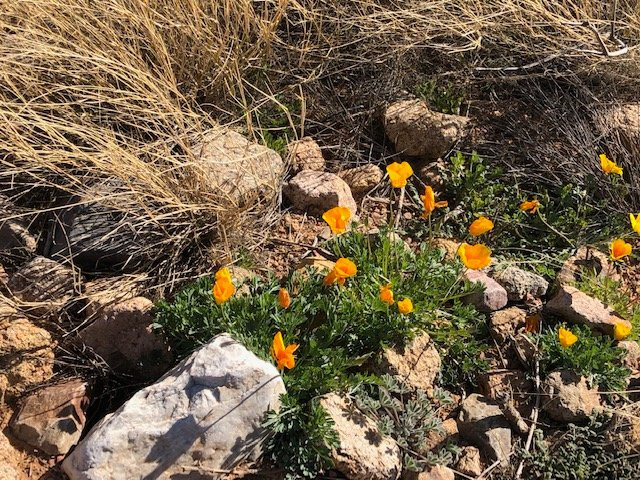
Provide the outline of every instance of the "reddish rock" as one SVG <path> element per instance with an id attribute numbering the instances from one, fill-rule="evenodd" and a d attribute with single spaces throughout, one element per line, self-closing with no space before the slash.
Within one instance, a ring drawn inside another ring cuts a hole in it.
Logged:
<path id="1" fill-rule="evenodd" d="M 498 343 L 503 343 L 507 341 L 511 335 L 515 337 L 519 328 L 523 327 L 527 316 L 527 312 L 520 308 L 516 307 L 510 307 L 503 310 L 493 312 L 490 316 L 490 331 L 492 335 Z"/>
<path id="2" fill-rule="evenodd" d="M 614 310 L 604 304 L 600 301 L 582 292 L 574 287 L 563 285 L 558 290 L 553 298 L 547 303 L 545 308 L 548 313 L 555 315 L 571 323 L 583 324 L 600 331 L 608 335 L 612 335 L 614 327 L 618 322 L 622 322 L 630 326 L 630 323 L 617 314 Z"/>
<path id="3" fill-rule="evenodd" d="M 625 355 L 623 359 L 623 363 L 632 370 L 636 370 L 640 369 L 640 345 L 636 341 L 630 340 L 627 340 L 618 342 L 618 347 L 625 350 Z"/>
<path id="4" fill-rule="evenodd" d="M 474 478 L 480 476 L 483 471 L 481 460 L 480 452 L 478 448 L 471 446 L 462 447 L 458 461 L 456 465 L 456 469 L 463 474 Z"/>
<path id="5" fill-rule="evenodd" d="M 289 199 L 294 207 L 299 210 L 304 211 L 316 216 L 321 216 L 325 211 L 338 206 L 347 207 L 354 216 L 357 210 L 357 205 L 349 187 L 339 176 L 329 173 L 304 170 L 291 179 L 283 188 L 283 192 Z"/>
<path id="6" fill-rule="evenodd" d="M 357 196 L 360 196 L 365 194 L 378 185 L 382 180 L 384 175 L 381 169 L 377 166 L 373 164 L 368 164 L 357 167 L 344 170 L 337 175 L 344 180 L 350 188 L 353 194 Z"/>
<path id="7" fill-rule="evenodd" d="M 20 408 L 11 422 L 11 428 L 17 438 L 44 452 L 49 455 L 65 455 L 79 440 L 86 420 L 85 411 L 88 401 L 86 394 L 87 384 L 78 378 L 55 385 L 46 387 L 31 394 L 20 402 Z"/>
<path id="8" fill-rule="evenodd" d="M 321 147 L 310 137 L 305 137 L 297 141 L 290 142 L 287 148 L 289 155 L 289 159 L 291 167 L 294 173 L 297 173 L 304 170 L 323 171 L 325 167 L 325 161 L 323 157 Z"/>
<path id="9" fill-rule="evenodd" d="M 515 405 L 522 405 L 527 404 L 533 389 L 533 382 L 526 377 L 525 373 L 519 370 L 499 370 L 482 374 L 479 378 L 480 387 L 485 396 L 493 400 L 509 399 L 514 401 Z"/>
<path id="10" fill-rule="evenodd" d="M 482 271 L 474 270 L 467 270 L 464 274 L 466 279 L 473 283 L 480 283 L 484 290 L 467 296 L 462 300 L 473 305 L 479 310 L 485 312 L 490 312 L 499 310 L 505 307 L 508 302 L 508 296 L 506 290 L 495 281 Z"/>
<path id="11" fill-rule="evenodd" d="M 583 273 L 595 274 L 599 278 L 607 277 L 616 278 L 618 277 L 607 256 L 592 246 L 582 246 L 577 250 L 576 254 L 567 259 L 558 273 L 556 277 L 556 286 L 571 284 L 579 280 Z"/>

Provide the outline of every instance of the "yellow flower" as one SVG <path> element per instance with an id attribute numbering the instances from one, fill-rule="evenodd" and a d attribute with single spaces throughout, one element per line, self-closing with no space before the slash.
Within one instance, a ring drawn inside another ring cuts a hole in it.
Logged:
<path id="1" fill-rule="evenodd" d="M 220 278 L 216 280 L 212 288 L 212 292 L 217 305 L 220 305 L 229 299 L 235 292 L 235 287 L 231 281 L 225 276 L 221 276 Z"/>
<path id="2" fill-rule="evenodd" d="M 630 213 L 630 217 L 631 225 L 633 230 L 640 235 L 640 213 L 635 215 L 637 216 L 634 219 L 634 215 Z"/>
<path id="3" fill-rule="evenodd" d="M 351 214 L 350 210 L 346 207 L 342 207 L 338 206 L 331 209 L 325 212 L 322 217 L 325 222 L 329 225 L 333 234 L 340 234 L 345 232 L 350 218 Z"/>
<path id="4" fill-rule="evenodd" d="M 394 302 L 394 297 L 393 292 L 391 288 L 393 286 L 390 284 L 386 284 L 388 285 L 380 286 L 380 290 L 379 297 L 381 301 L 391 306 Z"/>
<path id="5" fill-rule="evenodd" d="M 540 206 L 540 202 L 536 199 L 535 199 L 531 201 L 523 201 L 520 206 L 520 210 L 533 214 L 537 213 L 538 210 Z"/>
<path id="6" fill-rule="evenodd" d="M 411 167 L 408 162 L 397 163 L 399 162 L 394 162 L 387 166 L 386 170 L 389 176 L 390 181 L 393 188 L 401 188 L 406 186 L 407 180 L 413 173 L 412 167 Z"/>
<path id="7" fill-rule="evenodd" d="M 227 279 L 231 283 L 232 279 L 229 269 L 226 267 L 224 267 L 222 268 L 216 272 L 215 277 L 216 281 L 223 279 Z"/>
<path id="8" fill-rule="evenodd" d="M 631 254 L 632 250 L 632 246 L 628 243 L 621 239 L 616 239 L 611 243 L 610 248 L 611 258 L 616 261 L 621 259 Z"/>
<path id="9" fill-rule="evenodd" d="M 614 327 L 614 338 L 619 341 L 622 341 L 630 335 L 632 328 L 631 324 L 627 322 L 617 322 Z"/>
<path id="10" fill-rule="evenodd" d="M 291 300 L 289 292 L 284 288 L 280 288 L 278 295 L 278 300 L 279 304 L 282 308 L 287 309 L 290 305 L 291 304 Z"/>
<path id="11" fill-rule="evenodd" d="M 435 194 L 431 186 L 426 186 L 424 195 L 420 197 L 422 199 L 424 208 L 423 218 L 428 218 L 433 212 L 437 208 L 442 208 L 448 206 L 448 201 L 443 201 L 435 202 Z"/>
<path id="12" fill-rule="evenodd" d="M 401 314 L 408 314 L 412 312 L 413 312 L 413 306 L 412 301 L 408 298 L 404 298 L 404 299 L 397 302 L 398 310 Z"/>
<path id="13" fill-rule="evenodd" d="M 329 285 L 334 283 L 337 281 L 340 285 L 344 285 L 346 278 L 348 278 L 356 275 L 357 269 L 355 263 L 348 259 L 344 258 L 341 258 L 337 260 L 335 265 L 331 271 L 327 275 L 324 280 L 324 285 Z"/>
<path id="14" fill-rule="evenodd" d="M 571 346 L 577 342 L 578 337 L 570 331 L 561 327 L 558 331 L 558 338 L 560 343 L 563 348 L 567 348 Z"/>
<path id="15" fill-rule="evenodd" d="M 277 368 L 282 371 L 284 368 L 291 369 L 295 367 L 295 358 L 293 354 L 298 348 L 298 344 L 291 344 L 285 347 L 281 331 L 274 336 L 271 351 L 272 355 L 277 362 Z"/>
<path id="16" fill-rule="evenodd" d="M 618 175 L 622 175 L 623 169 L 617 165 L 614 161 L 609 160 L 605 154 L 600 154 L 599 159 L 600 157 L 600 165 L 602 170 L 605 174 L 609 174 L 613 173 Z"/>
<path id="17" fill-rule="evenodd" d="M 482 216 L 477 219 L 473 221 L 469 228 L 469 233 L 473 236 L 479 236 L 493 229 L 495 224 L 489 219 L 483 216 Z"/>
<path id="18" fill-rule="evenodd" d="M 458 250 L 458 254 L 462 262 L 467 268 L 476 270 L 485 268 L 491 264 L 491 250 L 483 244 L 470 245 L 466 243 L 462 243 Z"/>

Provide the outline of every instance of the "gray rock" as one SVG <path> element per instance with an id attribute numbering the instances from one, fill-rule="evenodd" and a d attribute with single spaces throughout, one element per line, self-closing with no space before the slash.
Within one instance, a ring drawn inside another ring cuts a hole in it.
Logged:
<path id="1" fill-rule="evenodd" d="M 37 242 L 28 230 L 27 225 L 16 219 L 9 220 L 16 212 L 12 204 L 7 198 L 0 194 L 0 252 L 7 254 L 23 257 L 28 256 L 36 252 Z"/>
<path id="2" fill-rule="evenodd" d="M 386 134 L 396 147 L 396 151 L 430 160 L 435 160 L 444 156 L 465 134 L 469 122 L 468 118 L 431 111 L 426 103 L 420 100 L 407 100 L 392 104 L 386 110 L 384 120 Z"/>
<path id="3" fill-rule="evenodd" d="M 472 394 L 464 400 L 458 419 L 458 425 L 461 436 L 480 448 L 489 459 L 507 463 L 511 449 L 511 429 L 498 404 L 479 394 Z"/>
<path id="4" fill-rule="evenodd" d="M 354 216 L 357 210 L 357 205 L 347 184 L 339 176 L 329 173 L 306 170 L 299 173 L 290 180 L 284 187 L 283 191 L 296 209 L 308 212 L 313 215 L 320 216 L 326 211 L 337 206 L 347 207 Z"/>
<path id="5" fill-rule="evenodd" d="M 73 270 L 55 261 L 42 257 L 36 257 L 22 267 L 11 276 L 7 287 L 17 298 L 23 302 L 22 309 L 27 313 L 38 316 L 58 313 L 73 297 L 80 287 L 80 276 L 75 274 Z"/>
<path id="6" fill-rule="evenodd" d="M 444 465 L 435 465 L 430 467 L 425 471 L 417 475 L 418 480 L 455 480 L 455 472 L 448 467 Z"/>
<path id="7" fill-rule="evenodd" d="M 597 388 L 589 388 L 586 378 L 570 371 L 564 370 L 550 373 L 545 380 L 543 388 L 548 397 L 543 403 L 542 408 L 552 419 L 562 422 L 577 422 L 586 421 L 600 406 L 600 397 Z"/>
<path id="8" fill-rule="evenodd" d="M 139 379 L 150 380 L 156 379 L 166 371 L 170 365 L 173 357 L 169 350 L 168 344 L 161 334 L 152 329 L 154 318 L 152 314 L 153 302 L 143 297 L 137 297 L 111 306 L 105 307 L 92 324 L 80 331 L 78 341 L 89 348 L 103 359 L 115 372 L 127 375 L 131 375 Z"/>
<path id="9" fill-rule="evenodd" d="M 335 468 L 351 480 L 393 480 L 399 478 L 402 470 L 401 452 L 394 440 L 381 434 L 375 422 L 357 410 L 355 406 L 346 399 L 335 394 L 328 394 L 320 399 L 320 403 L 335 423 L 334 428 L 339 437 L 340 446 L 332 452 Z"/>
<path id="10" fill-rule="evenodd" d="M 474 305 L 479 310 L 485 312 L 490 312 L 499 310 L 505 307 L 508 302 L 508 296 L 506 290 L 494 280 L 482 271 L 466 269 L 464 277 L 472 283 L 479 283 L 483 286 L 483 291 L 475 293 L 463 298 L 464 302 Z"/>
<path id="11" fill-rule="evenodd" d="M 553 298 L 549 300 L 545 307 L 546 312 L 556 315 L 569 322 L 586 325 L 593 329 L 596 329 L 608 335 L 612 335 L 615 325 L 620 322 L 630 325 L 628 321 L 619 316 L 615 311 L 598 300 L 590 296 L 571 286 L 561 285 Z"/>
<path id="12" fill-rule="evenodd" d="M 492 335 L 498 343 L 503 343 L 507 341 L 510 335 L 514 337 L 517 333 L 518 329 L 525 325 L 527 313 L 523 309 L 516 307 L 511 307 L 491 313 L 490 318 L 490 331 Z"/>
<path id="13" fill-rule="evenodd" d="M 350 188 L 354 195 L 360 196 L 365 194 L 379 184 L 382 180 L 384 175 L 381 169 L 377 166 L 373 164 L 368 164 L 344 170 L 337 175 L 344 180 Z"/>
<path id="14" fill-rule="evenodd" d="M 78 378 L 43 388 L 31 394 L 21 401 L 20 408 L 12 420 L 10 426 L 16 437 L 51 456 L 64 455 L 79 441 L 86 420 L 85 411 L 88 401 L 86 394 L 87 384 Z"/>
<path id="15" fill-rule="evenodd" d="M 549 286 L 548 282 L 541 276 L 531 272 L 526 271 L 514 266 L 510 266 L 494 274 L 493 277 L 498 283 L 504 287 L 508 294 L 509 301 L 524 301 L 528 296 L 539 297 L 545 295 Z"/>
<path id="16" fill-rule="evenodd" d="M 266 411 L 279 408 L 279 397 L 286 389 L 274 365 L 261 360 L 226 334 L 218 336 L 184 360 L 155 383 L 141 390 L 116 411 L 98 423 L 63 462 L 63 469 L 72 480 L 128 480 L 136 478 L 177 478 L 193 467 L 195 462 L 206 471 L 231 469 L 244 459 L 257 459 L 265 431 L 261 425 Z"/>

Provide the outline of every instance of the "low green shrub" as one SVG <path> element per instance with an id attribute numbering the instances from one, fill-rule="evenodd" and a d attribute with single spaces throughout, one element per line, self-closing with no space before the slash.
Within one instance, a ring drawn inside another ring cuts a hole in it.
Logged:
<path id="1" fill-rule="evenodd" d="M 417 85 L 415 88 L 416 95 L 424 100 L 429 104 L 430 108 L 436 111 L 447 114 L 460 114 L 461 105 L 466 101 L 466 94 L 463 88 L 451 84 L 443 85 L 439 85 L 435 80 L 425 80 Z"/>
<path id="2" fill-rule="evenodd" d="M 558 338 L 558 326 L 546 328 L 540 337 L 541 359 L 540 366 L 544 374 L 556 370 L 565 369 L 574 371 L 585 376 L 592 385 L 596 385 L 603 391 L 611 392 L 624 390 L 630 371 L 622 365 L 623 350 L 618 348 L 614 340 L 608 336 L 599 336 L 593 333 L 588 326 L 576 326 L 566 327 L 578 337 L 578 341 L 569 347 L 562 347 Z"/>
<path id="3" fill-rule="evenodd" d="M 535 440 L 531 452 L 522 454 L 525 461 L 525 473 L 521 478 L 548 480 L 637 480 L 640 469 L 640 455 L 635 452 L 616 448 L 605 440 L 608 423 L 608 419 L 595 417 L 586 426 L 569 425 L 568 430 L 551 438 L 544 439 L 541 430 L 536 430 Z"/>
<path id="4" fill-rule="evenodd" d="M 286 344 L 299 343 L 295 368 L 282 372 L 287 390 L 282 412 L 268 416 L 266 423 L 272 435 L 266 453 L 293 476 L 312 477 L 328 466 L 328 450 L 335 440 L 329 423 L 316 404 L 318 397 L 331 391 L 345 390 L 361 383 L 365 365 L 376 359 L 384 347 L 403 345 L 420 331 L 430 332 L 439 345 L 447 345 L 447 338 L 442 332 L 452 331 L 470 338 L 481 334 L 485 318 L 458 300 L 478 288 L 461 280 L 461 264 L 443 262 L 443 252 L 425 246 L 416 254 L 405 250 L 403 244 L 389 241 L 387 231 L 375 236 L 352 232 L 336 237 L 325 246 L 337 256 L 352 259 L 358 267 L 357 276 L 348 279 L 344 287 L 323 285 L 324 275 L 311 269 L 293 273 L 283 284 L 291 293 L 292 303 L 287 310 L 279 306 L 277 296 L 280 286 L 274 278 L 251 281 L 247 294 L 235 296 L 221 305 L 216 304 L 211 293 L 212 278 L 204 278 L 184 289 L 172 301 L 160 301 L 157 306 L 157 326 L 166 333 L 180 354 L 185 354 L 218 333 L 226 331 L 263 359 L 271 360 L 270 349 L 275 332 L 282 331 Z M 408 296 L 413 301 L 414 312 L 404 315 L 399 313 L 396 305 L 388 306 L 378 298 L 380 285 L 392 283 L 396 301 Z M 483 366 L 462 361 L 458 367 L 450 367 L 446 374 L 447 381 L 452 383 L 472 379 Z M 445 354 L 464 356 L 468 353 L 461 350 Z"/>

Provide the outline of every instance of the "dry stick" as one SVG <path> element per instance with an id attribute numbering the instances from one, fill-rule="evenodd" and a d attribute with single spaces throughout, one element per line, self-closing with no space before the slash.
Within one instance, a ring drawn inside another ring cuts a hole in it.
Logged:
<path id="1" fill-rule="evenodd" d="M 310 249 L 321 253 L 329 258 L 335 257 L 335 255 L 329 251 L 321 247 L 309 244 L 292 241 L 275 237 L 267 240 L 270 242 L 275 243 L 281 243 L 281 244 L 297 246 Z"/>
<path id="2" fill-rule="evenodd" d="M 535 404 L 530 417 L 531 421 L 531 425 L 525 446 L 525 450 L 527 453 L 530 449 L 532 444 L 534 434 L 536 429 L 539 412 L 541 394 L 540 396 L 540 375 L 539 358 L 536 351 L 535 370 L 535 383 L 536 397 Z M 518 467 L 515 478 L 516 480 L 520 479 L 524 468 L 524 457 Z M 542 318 L 540 321 L 539 330 L 542 331 Z"/>

